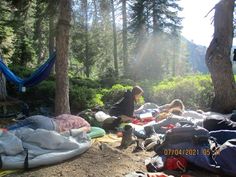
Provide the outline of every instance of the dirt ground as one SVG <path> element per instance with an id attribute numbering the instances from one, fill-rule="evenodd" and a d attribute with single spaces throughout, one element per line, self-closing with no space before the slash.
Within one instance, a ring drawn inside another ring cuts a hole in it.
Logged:
<path id="1" fill-rule="evenodd" d="M 138 170 L 141 171 L 145 171 L 144 159 L 152 155 L 153 153 L 143 151 L 135 154 L 131 152 L 133 147 L 130 147 L 122 151 L 115 147 L 118 146 L 120 142 L 112 143 L 105 143 L 95 142 L 89 150 L 81 155 L 62 163 L 55 165 L 44 167 L 39 168 L 23 172 L 24 173 L 19 173 L 8 175 L 6 176 L 11 177 L 51 177 L 121 177 L 130 172 Z"/>
<path id="2" fill-rule="evenodd" d="M 154 155 L 154 152 L 141 151 L 136 153 L 131 153 L 135 146 L 134 144 L 124 150 L 120 150 L 116 147 L 120 145 L 120 142 L 108 143 L 94 142 L 91 148 L 86 152 L 81 155 L 69 160 L 62 163 L 50 166 L 37 168 L 38 169 L 31 169 L 27 171 L 22 172 L 18 172 L 7 176 L 8 177 L 122 177 L 131 172 L 137 171 L 141 171 L 146 172 L 146 168 L 144 162 L 145 159 Z M 189 172 L 184 174 L 191 174 L 191 177 L 220 177 L 207 172 L 197 171 L 199 172 L 187 171 Z M 165 172 L 171 174 L 176 177 L 181 176 L 181 172 Z"/>
<path id="3" fill-rule="evenodd" d="M 120 141 L 118 141 L 111 143 L 95 141 L 94 142 L 91 147 L 84 153 L 80 155 L 61 163 L 49 166 L 41 167 L 33 169 L 21 171 L 4 176 L 7 177 L 123 177 L 127 174 L 137 171 L 147 172 L 146 167 L 144 162 L 147 158 L 155 156 L 155 151 L 148 152 L 146 151 L 142 151 L 134 153 L 132 152 L 136 145 L 134 144 L 125 149 L 120 150 L 118 147 L 120 145 Z M 189 170 L 184 174 L 188 174 L 191 176 L 180 176 L 183 175 L 180 171 L 165 171 L 166 174 L 172 175 L 175 177 L 222 177 L 211 173 L 201 170 L 203 169 L 197 170 Z M 2 128 L 10 122 L 1 120 L 0 124 Z M 0 174 L 1 177 L 3 176 Z"/>

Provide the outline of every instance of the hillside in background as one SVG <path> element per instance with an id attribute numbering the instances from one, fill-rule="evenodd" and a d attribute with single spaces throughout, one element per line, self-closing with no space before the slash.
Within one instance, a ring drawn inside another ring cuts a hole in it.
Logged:
<path id="1" fill-rule="evenodd" d="M 192 67 L 193 67 L 193 71 L 196 72 L 207 73 L 208 71 L 208 69 L 205 63 L 205 55 L 207 48 L 207 47 L 199 45 L 196 44 L 186 39 L 184 39 L 186 42 L 188 50 L 188 60 Z"/>
<path id="2" fill-rule="evenodd" d="M 192 67 L 193 67 L 193 71 L 196 72 L 204 73 L 204 74 L 208 73 L 208 69 L 205 63 L 205 55 L 207 48 L 206 46 L 198 45 L 190 41 L 185 38 L 182 39 L 186 42 L 188 50 L 188 60 Z M 232 62 L 233 66 L 233 70 L 235 74 L 236 72 L 236 61 L 234 61 Z M 232 59 L 233 57 L 233 50 L 234 48 L 235 50 L 236 46 L 233 46 L 232 49 Z"/>

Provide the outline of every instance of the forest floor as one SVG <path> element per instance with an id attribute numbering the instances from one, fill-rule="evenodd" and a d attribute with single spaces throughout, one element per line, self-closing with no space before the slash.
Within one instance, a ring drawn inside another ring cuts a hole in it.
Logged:
<path id="1" fill-rule="evenodd" d="M 5 176 L 8 177 L 124 177 L 125 175 L 135 171 L 140 171 L 147 172 L 146 167 L 144 163 L 144 160 L 154 155 L 154 151 L 150 152 L 145 151 L 141 151 L 136 153 L 132 153 L 132 152 L 136 145 L 134 144 L 127 148 L 128 149 L 121 150 L 117 148 L 120 144 L 119 141 L 111 143 L 107 143 L 95 141 L 88 151 L 78 156 L 59 164 L 43 167 L 27 170 L 29 171 L 18 172 Z M 189 170 L 186 174 L 192 175 L 190 177 L 219 177 L 219 175 L 215 175 L 201 170 L 195 171 Z M 176 177 L 180 177 L 182 172 L 168 172 L 164 173 L 171 174 Z"/>

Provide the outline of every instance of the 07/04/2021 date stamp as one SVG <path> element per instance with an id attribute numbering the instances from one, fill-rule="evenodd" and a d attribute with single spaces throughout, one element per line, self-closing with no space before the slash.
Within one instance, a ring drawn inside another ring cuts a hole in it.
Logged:
<path id="1" fill-rule="evenodd" d="M 170 156 L 172 155 L 176 156 L 181 155 L 192 155 L 190 156 L 199 155 L 205 155 L 207 156 L 211 154 L 211 150 L 207 148 L 201 149 L 202 150 L 191 148 L 187 149 L 165 149 L 163 150 L 164 155 Z"/>

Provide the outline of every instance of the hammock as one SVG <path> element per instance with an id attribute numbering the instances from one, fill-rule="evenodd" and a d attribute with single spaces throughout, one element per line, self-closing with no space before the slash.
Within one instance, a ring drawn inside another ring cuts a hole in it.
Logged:
<path id="1" fill-rule="evenodd" d="M 36 85 L 48 77 L 53 66 L 55 62 L 56 56 L 56 52 L 54 52 L 43 65 L 42 65 L 36 70 L 27 78 L 23 79 L 15 75 L 3 62 L 1 58 L 0 59 L 0 71 L 5 75 L 6 79 L 20 87 L 20 89 L 21 91 L 23 87 L 31 87 Z"/>

